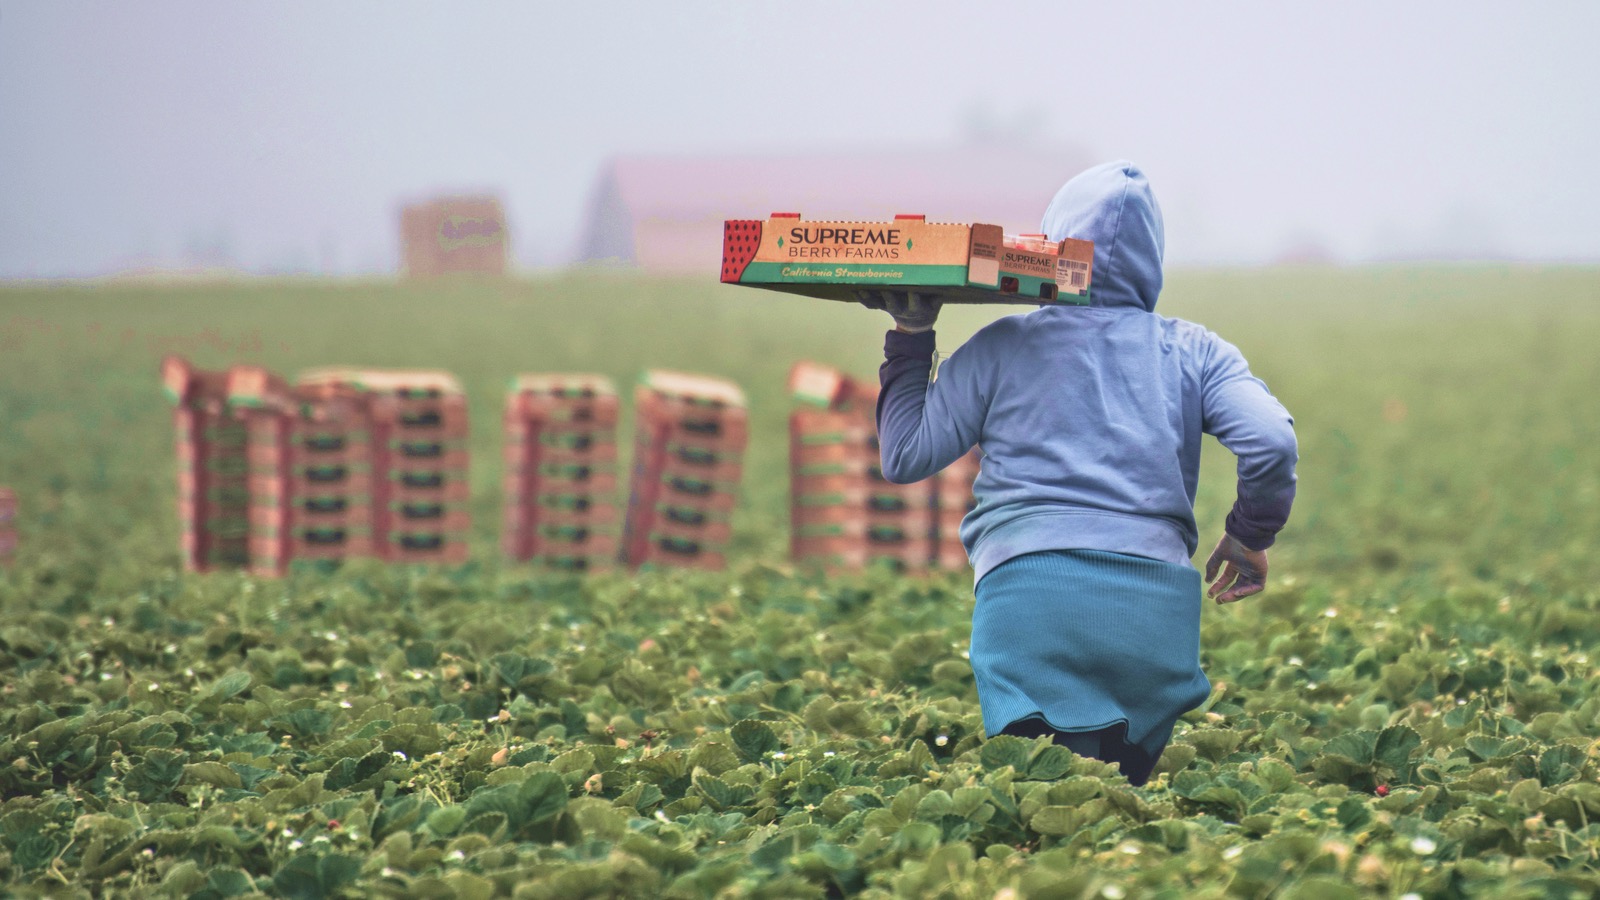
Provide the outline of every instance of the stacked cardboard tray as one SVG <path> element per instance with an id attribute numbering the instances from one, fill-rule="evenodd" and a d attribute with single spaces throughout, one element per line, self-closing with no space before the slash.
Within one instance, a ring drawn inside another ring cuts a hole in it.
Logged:
<path id="1" fill-rule="evenodd" d="M 900 571 L 920 570 L 927 565 L 932 517 L 927 484 L 897 485 L 884 480 L 874 419 L 877 392 L 868 385 L 847 380 L 839 393 L 841 399 L 828 408 L 800 407 L 790 416 L 791 508 L 791 553 L 794 560 L 828 570 L 857 569 L 884 560 Z M 791 378 L 792 389 L 800 386 L 798 379 Z"/>
<path id="2" fill-rule="evenodd" d="M 724 569 L 748 433 L 748 415 L 742 390 L 730 382 L 706 376 L 660 370 L 645 371 L 635 391 L 635 453 L 623 538 L 623 560 L 631 566 L 670 566 Z"/>
<path id="3" fill-rule="evenodd" d="M 334 385 L 283 387 L 248 416 L 252 503 L 251 569 L 260 575 L 279 575 L 296 562 L 338 560 L 372 555 L 372 423 L 369 402 L 352 388 Z"/>
<path id="4" fill-rule="evenodd" d="M 798 213 L 774 213 L 765 220 L 727 220 L 725 226 L 721 281 L 854 303 L 882 298 L 885 293 L 914 294 L 947 303 L 1089 304 L 1093 257 L 1093 242 L 1078 240 L 1048 241 L 1044 235 L 1005 235 L 998 225 L 928 222 L 923 215 L 899 215 L 889 222 L 804 221 Z"/>
<path id="5" fill-rule="evenodd" d="M 832 571 L 857 569 L 882 561 L 901 571 L 965 567 L 967 560 L 958 535 L 960 519 L 972 506 L 971 484 L 976 472 L 976 451 L 932 478 L 909 485 L 894 485 L 883 478 L 875 418 L 878 387 L 825 366 L 801 361 L 790 370 L 790 394 L 802 404 L 790 416 L 791 555 L 795 562 Z"/>
<path id="6" fill-rule="evenodd" d="M 0 486 L 0 563 L 7 562 L 15 552 L 18 540 L 15 528 L 18 506 L 16 494 L 10 487 Z"/>
<path id="7" fill-rule="evenodd" d="M 596 571 L 613 567 L 621 550 L 620 517 L 616 502 L 618 454 L 616 435 L 620 404 L 614 384 L 605 376 L 576 374 L 527 374 L 514 378 L 508 393 L 504 424 L 505 455 L 503 549 L 508 558 L 568 571 Z"/>
<path id="8" fill-rule="evenodd" d="M 350 389 L 367 401 L 371 416 L 371 541 L 374 555 L 389 562 L 458 563 L 467 561 L 467 534 L 470 529 L 467 440 L 469 435 L 466 398 L 457 380 L 448 373 L 429 370 L 383 370 L 338 368 L 305 372 L 297 382 L 301 388 Z"/>
<path id="9" fill-rule="evenodd" d="M 250 501 L 246 422 L 228 401 L 228 372 L 196 370 L 180 357 L 167 357 L 162 364 L 163 386 L 174 404 L 181 556 L 185 570 L 200 572 L 248 566 L 249 562 Z"/>

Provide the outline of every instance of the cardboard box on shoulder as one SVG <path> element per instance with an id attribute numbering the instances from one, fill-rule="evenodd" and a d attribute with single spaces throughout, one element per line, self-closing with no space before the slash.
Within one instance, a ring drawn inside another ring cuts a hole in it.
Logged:
<path id="1" fill-rule="evenodd" d="M 721 281 L 848 302 L 880 300 L 883 291 L 905 292 L 935 298 L 945 303 L 1088 304 L 1093 262 L 1093 242 L 1071 239 L 1050 242 L 1041 235 L 1007 236 L 997 224 L 929 223 L 923 215 L 902 215 L 889 222 L 809 221 L 794 213 L 773 213 L 767 220 L 726 220 Z"/>

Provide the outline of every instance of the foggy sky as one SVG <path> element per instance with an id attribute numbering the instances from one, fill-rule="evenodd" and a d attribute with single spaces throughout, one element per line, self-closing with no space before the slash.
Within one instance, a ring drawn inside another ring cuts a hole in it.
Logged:
<path id="1" fill-rule="evenodd" d="M 989 138 L 1080 146 L 1097 158 L 1129 157 L 1145 167 L 1166 213 L 1169 263 L 1260 263 L 1305 250 L 1345 262 L 1425 257 L 1600 261 L 1600 53 L 1600 3 L 1385 3 L 1293 4 L 834 2 L 407 3 L 399 2 L 122 3 L 0 0 L 0 278 L 96 275 L 138 265 L 228 260 L 248 270 L 393 271 L 398 259 L 397 204 L 439 191 L 493 190 L 506 199 L 518 267 L 554 266 L 570 259 L 589 194 L 604 160 L 619 154 L 881 149 Z"/>

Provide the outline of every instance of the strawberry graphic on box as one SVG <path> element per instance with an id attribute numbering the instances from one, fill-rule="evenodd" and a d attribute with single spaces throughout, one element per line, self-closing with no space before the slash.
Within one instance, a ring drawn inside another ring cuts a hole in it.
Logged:
<path id="1" fill-rule="evenodd" d="M 755 258 L 760 245 L 762 232 L 763 220 L 727 220 L 725 226 L 723 260 L 721 281 L 725 283 L 738 283 L 750 262 Z"/>

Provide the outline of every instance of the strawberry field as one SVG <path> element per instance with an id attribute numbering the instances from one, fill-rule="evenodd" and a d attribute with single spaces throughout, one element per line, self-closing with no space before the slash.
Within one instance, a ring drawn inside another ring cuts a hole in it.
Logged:
<path id="1" fill-rule="evenodd" d="M 591 274 L 512 283 L 144 285 L 0 289 L 0 481 L 18 492 L 20 547 L 0 575 L 0 889 L 20 896 L 768 897 L 1130 898 L 1589 897 L 1600 893 L 1600 400 L 1600 273 L 1589 269 L 1457 267 L 1173 273 L 1159 309 L 1206 324 L 1237 345 L 1296 417 L 1301 450 L 1299 503 L 1277 547 L 1265 595 L 1204 612 L 1203 660 L 1215 692 L 1184 720 L 1150 784 L 1133 789 L 1113 769 L 1040 742 L 983 738 L 966 648 L 973 600 L 969 573 L 909 578 L 883 570 L 827 578 L 787 561 L 784 373 L 800 358 L 872 374 L 888 318 L 858 308 L 692 282 Z M 168 352 L 207 368 L 252 361 L 286 372 L 326 364 L 446 368 L 462 379 L 472 407 L 474 561 L 442 570 L 361 562 L 273 579 L 179 571 L 171 420 L 156 368 Z M 517 372 L 599 371 L 626 385 L 646 366 L 733 377 L 749 394 L 752 434 L 729 571 L 550 575 L 497 559 L 500 409 L 507 381 Z M 1209 444 L 1197 512 L 1207 549 L 1232 499 L 1231 457 Z M 969 307 L 942 316 L 940 349 L 947 351 L 1005 307 Z"/>

